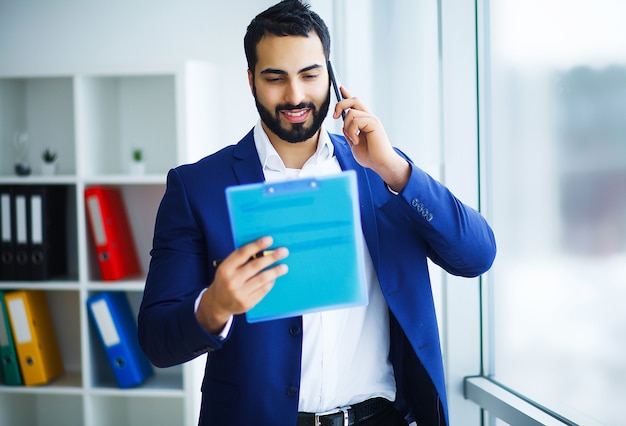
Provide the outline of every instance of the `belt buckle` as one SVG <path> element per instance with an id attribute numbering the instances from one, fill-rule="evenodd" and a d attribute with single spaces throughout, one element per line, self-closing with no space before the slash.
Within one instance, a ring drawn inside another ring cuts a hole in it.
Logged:
<path id="1" fill-rule="evenodd" d="M 324 416 L 340 413 L 343 413 L 343 426 L 349 426 L 349 417 L 348 413 L 352 406 L 345 406 L 329 410 L 325 412 L 319 413 L 314 413 L 314 426 L 321 426 L 321 422 L 320 418 Z"/>

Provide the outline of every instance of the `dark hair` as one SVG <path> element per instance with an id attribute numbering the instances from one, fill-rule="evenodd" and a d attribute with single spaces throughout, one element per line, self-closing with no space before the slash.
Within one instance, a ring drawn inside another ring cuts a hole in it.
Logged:
<path id="1" fill-rule="evenodd" d="M 310 10 L 310 6 L 299 0 L 283 0 L 256 16 L 248 26 L 244 41 L 244 48 L 249 70 L 254 73 L 255 67 L 258 60 L 256 47 L 263 37 L 268 34 L 279 36 L 308 36 L 313 29 L 320 38 L 327 61 L 330 56 L 330 33 L 324 21 L 314 12 Z"/>

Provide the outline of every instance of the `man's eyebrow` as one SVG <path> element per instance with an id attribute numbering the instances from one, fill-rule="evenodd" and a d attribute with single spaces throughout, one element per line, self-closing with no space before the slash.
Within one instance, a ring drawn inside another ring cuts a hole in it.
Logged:
<path id="1" fill-rule="evenodd" d="M 283 70 L 277 69 L 267 68 L 269 69 L 265 69 L 260 72 L 261 75 L 270 74 L 276 74 L 283 75 L 287 75 L 287 72 Z"/>
<path id="2" fill-rule="evenodd" d="M 270 74 L 285 75 L 289 74 L 286 71 L 279 69 L 268 68 L 261 71 L 260 74 L 263 75 Z M 310 71 L 314 69 L 322 68 L 322 65 L 318 64 L 315 64 L 308 66 L 298 71 L 298 74 L 304 73 Z"/>

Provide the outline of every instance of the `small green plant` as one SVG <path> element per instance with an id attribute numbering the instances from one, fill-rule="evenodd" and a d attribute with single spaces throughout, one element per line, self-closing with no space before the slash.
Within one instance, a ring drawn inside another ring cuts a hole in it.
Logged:
<path id="1" fill-rule="evenodd" d="M 139 162 L 143 161 L 143 153 L 142 149 L 134 149 L 132 153 L 133 159 L 135 162 Z"/>
<path id="2" fill-rule="evenodd" d="M 43 151 L 42 156 L 42 158 L 45 163 L 51 163 L 55 161 L 57 157 L 57 153 L 54 151 L 48 148 L 47 148 Z"/>

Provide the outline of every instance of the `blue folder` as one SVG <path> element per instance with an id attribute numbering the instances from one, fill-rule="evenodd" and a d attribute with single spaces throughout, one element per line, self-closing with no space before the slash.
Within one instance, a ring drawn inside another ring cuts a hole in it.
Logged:
<path id="1" fill-rule="evenodd" d="M 236 186 L 227 188 L 226 195 L 235 247 L 239 247 L 263 236 L 272 236 L 274 241 L 273 248 L 284 247 L 289 248 L 289 255 L 283 262 L 289 266 L 289 272 L 276 280 L 274 287 L 258 304 L 245 314 L 250 323 L 295 316 L 324 310 L 364 305 L 368 303 L 366 286 L 364 278 L 364 251 L 355 171 L 346 171 L 339 174 L 330 176 Z"/>
<path id="2" fill-rule="evenodd" d="M 125 293 L 121 292 L 104 292 L 88 298 L 87 303 L 90 316 L 95 325 L 117 382 L 120 388 L 127 388 L 139 385 L 154 374 L 151 365 L 139 346 L 136 321 Z"/>

